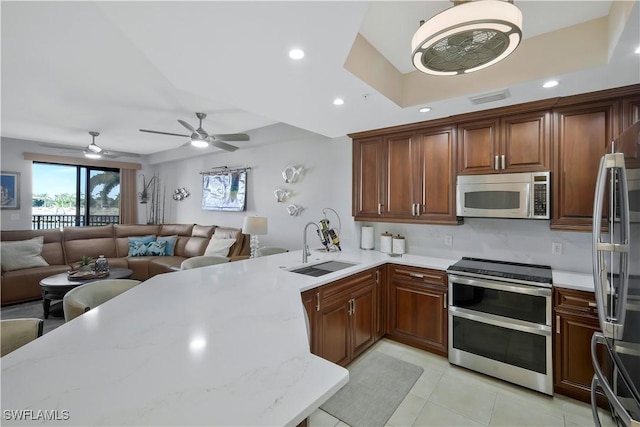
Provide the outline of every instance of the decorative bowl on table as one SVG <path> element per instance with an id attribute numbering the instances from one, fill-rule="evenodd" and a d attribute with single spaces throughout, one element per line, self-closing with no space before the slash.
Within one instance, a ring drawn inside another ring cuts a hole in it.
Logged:
<path id="1" fill-rule="evenodd" d="M 90 279 L 107 277 L 109 275 L 109 271 L 97 272 L 93 270 L 76 270 L 74 271 L 68 271 L 67 274 L 69 280 L 85 280 Z"/>

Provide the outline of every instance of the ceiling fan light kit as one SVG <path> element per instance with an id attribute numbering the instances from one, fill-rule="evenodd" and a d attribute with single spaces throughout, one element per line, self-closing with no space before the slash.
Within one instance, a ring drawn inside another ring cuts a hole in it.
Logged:
<path id="1" fill-rule="evenodd" d="M 199 120 L 199 127 L 196 129 L 188 123 L 182 120 L 177 120 L 181 125 L 192 133 L 189 135 L 185 135 L 144 129 L 140 129 L 141 132 L 160 134 L 165 135 L 186 137 L 190 138 L 190 142 L 184 145 L 191 145 L 200 148 L 204 148 L 212 146 L 228 151 L 233 152 L 239 148 L 235 146 L 222 141 L 249 141 L 250 139 L 249 135 L 243 133 L 233 134 L 208 134 L 202 127 L 202 120 L 208 116 L 204 113 L 197 112 L 196 116 Z"/>
<path id="2" fill-rule="evenodd" d="M 209 146 L 209 144 L 207 141 L 200 138 L 194 137 L 192 136 L 191 140 L 190 142 L 192 146 L 199 148 L 205 148 Z"/>
<path id="3" fill-rule="evenodd" d="M 101 153 L 103 149 L 95 144 L 95 138 L 100 135 L 100 132 L 90 131 L 89 133 L 92 137 L 92 142 L 86 148 L 83 152 L 85 157 L 92 159 L 99 159 L 102 157 Z"/>
<path id="4" fill-rule="evenodd" d="M 474 0 L 463 2 L 454 1 L 454 6 L 436 15 L 419 27 L 412 40 L 412 61 L 417 70 L 432 75 L 453 75 L 469 73 L 486 68 L 504 59 L 518 47 L 522 38 L 522 12 L 508 0 Z"/>

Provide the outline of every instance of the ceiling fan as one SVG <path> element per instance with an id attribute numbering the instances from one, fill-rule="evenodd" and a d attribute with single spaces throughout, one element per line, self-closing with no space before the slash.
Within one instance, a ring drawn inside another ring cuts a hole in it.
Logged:
<path id="1" fill-rule="evenodd" d="M 88 131 L 92 138 L 92 143 L 85 147 L 72 146 L 70 145 L 40 143 L 40 145 L 45 147 L 59 149 L 63 149 L 73 153 L 82 152 L 84 156 L 91 159 L 110 158 L 115 158 L 124 156 L 129 157 L 140 157 L 140 155 L 135 153 L 108 151 L 99 146 L 95 142 L 95 138 L 101 134 L 95 131 Z"/>
<path id="2" fill-rule="evenodd" d="M 208 134 L 202 127 L 202 120 L 208 116 L 204 113 L 196 113 L 196 116 L 199 120 L 199 127 L 196 129 L 188 123 L 182 120 L 177 120 L 181 125 L 191 132 L 191 135 L 187 135 L 165 132 L 142 129 L 138 129 L 142 132 L 152 133 L 175 136 L 189 137 L 191 142 L 187 143 L 196 147 L 203 148 L 210 146 L 210 145 L 227 151 L 234 151 L 238 149 L 236 146 L 228 144 L 222 141 L 249 141 L 249 135 L 243 133 L 233 134 Z"/>

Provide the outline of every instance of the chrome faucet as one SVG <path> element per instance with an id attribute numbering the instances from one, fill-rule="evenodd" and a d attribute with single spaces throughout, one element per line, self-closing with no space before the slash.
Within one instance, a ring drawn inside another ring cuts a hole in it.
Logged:
<path id="1" fill-rule="evenodd" d="M 318 229 L 318 232 L 320 232 L 320 227 L 314 222 L 309 222 L 305 225 L 303 233 L 303 248 L 302 246 L 303 254 L 302 261 L 303 263 L 307 263 L 307 258 L 310 254 L 309 249 L 307 243 L 307 232 L 308 226 L 313 225 Z"/>

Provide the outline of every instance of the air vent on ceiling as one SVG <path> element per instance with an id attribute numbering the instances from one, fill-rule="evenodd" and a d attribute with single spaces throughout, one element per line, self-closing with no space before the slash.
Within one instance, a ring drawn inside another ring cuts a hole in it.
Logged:
<path id="1" fill-rule="evenodd" d="M 505 99 L 510 97 L 509 89 L 505 89 L 500 91 L 469 97 L 470 102 L 475 105 L 487 103 Z"/>

